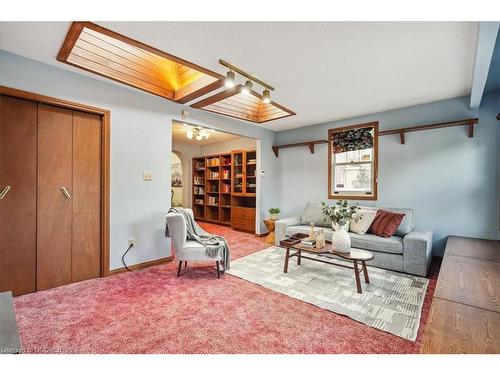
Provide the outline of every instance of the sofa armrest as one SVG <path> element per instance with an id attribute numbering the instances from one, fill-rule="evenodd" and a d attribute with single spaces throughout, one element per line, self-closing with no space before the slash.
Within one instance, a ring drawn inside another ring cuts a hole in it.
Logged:
<path id="1" fill-rule="evenodd" d="M 428 231 L 416 232 L 416 231 L 408 233 L 403 239 L 403 268 L 404 272 L 421 276 L 427 276 L 428 269 L 432 258 L 432 245 L 433 231 L 429 230 Z"/>
<path id="2" fill-rule="evenodd" d="M 279 245 L 281 240 L 285 239 L 286 228 L 290 226 L 300 225 L 301 220 L 301 216 L 291 216 L 293 217 L 289 217 L 277 220 L 275 223 L 275 245 Z"/>

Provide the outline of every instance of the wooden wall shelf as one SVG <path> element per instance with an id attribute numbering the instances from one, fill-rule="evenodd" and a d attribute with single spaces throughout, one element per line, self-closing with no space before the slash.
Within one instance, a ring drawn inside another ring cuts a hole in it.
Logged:
<path id="1" fill-rule="evenodd" d="M 401 144 L 405 144 L 405 134 L 411 132 L 430 130 L 441 128 L 453 127 L 460 126 L 468 126 L 468 137 L 473 139 L 474 133 L 474 127 L 478 122 L 478 118 L 473 118 L 469 119 L 466 119 L 454 121 L 438 123 L 424 125 L 414 126 L 404 128 L 392 129 L 379 132 L 379 136 L 399 134 Z"/>
<path id="2" fill-rule="evenodd" d="M 289 148 L 296 147 L 308 146 L 311 153 L 313 154 L 315 150 L 315 145 L 318 144 L 328 143 L 328 141 L 326 140 L 318 140 L 314 141 L 310 141 L 304 142 L 299 143 L 287 144 L 272 146 L 272 149 L 276 157 L 280 156 L 279 155 L 279 149 Z"/>
<path id="3" fill-rule="evenodd" d="M 444 128 L 460 126 L 468 126 L 468 137 L 473 139 L 474 133 L 474 126 L 478 124 L 478 118 L 472 118 L 470 119 L 466 119 L 454 121 L 422 125 L 403 128 L 391 129 L 377 132 L 379 136 L 392 135 L 399 134 L 401 144 L 405 144 L 405 137 L 406 133 Z M 296 147 L 307 146 L 309 147 L 311 153 L 314 153 L 314 146 L 317 144 L 328 143 L 328 140 L 318 140 L 314 141 L 309 141 L 298 143 L 287 144 L 272 146 L 272 150 L 277 158 L 279 154 L 279 149 Z"/>

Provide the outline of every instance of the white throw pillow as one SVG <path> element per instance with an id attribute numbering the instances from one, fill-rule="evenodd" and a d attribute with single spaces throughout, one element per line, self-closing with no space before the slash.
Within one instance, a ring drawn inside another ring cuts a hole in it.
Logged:
<path id="1" fill-rule="evenodd" d="M 377 211 L 375 210 L 363 210 L 363 209 L 358 212 L 350 222 L 350 231 L 358 234 L 363 235 L 367 232 L 375 218 Z M 356 221 L 353 219 L 359 216 L 361 217 Z"/>

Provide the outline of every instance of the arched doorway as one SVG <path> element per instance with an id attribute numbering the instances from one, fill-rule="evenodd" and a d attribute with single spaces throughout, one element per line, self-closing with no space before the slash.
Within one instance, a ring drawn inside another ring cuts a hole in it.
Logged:
<path id="1" fill-rule="evenodd" d="M 174 207 L 179 207 L 183 206 L 183 183 L 182 162 L 179 156 L 173 151 L 171 154 L 171 206 Z"/>

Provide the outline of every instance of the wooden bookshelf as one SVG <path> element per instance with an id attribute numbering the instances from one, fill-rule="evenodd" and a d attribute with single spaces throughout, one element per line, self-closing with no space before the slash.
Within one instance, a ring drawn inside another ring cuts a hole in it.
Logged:
<path id="1" fill-rule="evenodd" d="M 217 223 L 226 225 L 230 225 L 231 221 L 231 153 L 224 153 L 193 158 L 193 171 L 192 175 L 193 183 L 193 196 L 192 205 L 195 219 Z"/>
<path id="2" fill-rule="evenodd" d="M 256 183 L 257 179 L 256 158 L 256 149 L 249 149 L 247 150 L 235 150 L 231 152 L 232 165 L 231 170 L 232 179 L 231 184 L 231 225 L 233 228 L 254 233 L 255 232 L 256 202 Z"/>

